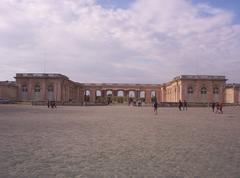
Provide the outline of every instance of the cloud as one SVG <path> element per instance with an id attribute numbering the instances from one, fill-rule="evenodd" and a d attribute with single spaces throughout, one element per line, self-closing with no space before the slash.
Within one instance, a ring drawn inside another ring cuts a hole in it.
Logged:
<path id="1" fill-rule="evenodd" d="M 234 13 L 229 11 L 212 7 L 206 4 L 194 4 L 187 0 L 136 0 L 126 9 L 116 8 L 112 9 L 103 7 L 93 0 L 4 0 L 0 2 L 0 56 L 1 62 L 0 69 L 2 73 L 0 80 L 9 80 L 18 72 L 55 72 L 65 74 L 75 81 L 82 82 L 126 82 L 149 83 L 162 83 L 170 80 L 177 75 L 184 74 L 207 74 L 226 75 L 232 81 L 238 82 L 240 67 L 239 62 L 240 53 L 239 49 L 240 43 L 240 25 L 233 23 Z"/>

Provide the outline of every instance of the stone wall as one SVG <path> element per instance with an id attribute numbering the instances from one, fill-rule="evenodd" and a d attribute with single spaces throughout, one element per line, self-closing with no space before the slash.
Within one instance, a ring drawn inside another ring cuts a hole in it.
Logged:
<path id="1" fill-rule="evenodd" d="M 2 99 L 6 99 L 14 101 L 18 100 L 17 99 L 17 93 L 18 89 L 15 83 L 16 82 L 9 82 L 5 81 L 7 82 L 0 82 L 0 98 Z"/>

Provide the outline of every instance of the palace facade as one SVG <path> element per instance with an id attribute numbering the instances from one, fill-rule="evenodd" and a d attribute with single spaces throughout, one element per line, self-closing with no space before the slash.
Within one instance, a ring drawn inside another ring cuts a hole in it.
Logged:
<path id="1" fill-rule="evenodd" d="M 227 79 L 223 76 L 203 75 L 183 75 L 176 77 L 171 82 L 160 84 L 141 84 L 119 83 L 80 83 L 70 80 L 67 76 L 60 74 L 34 73 L 18 73 L 15 78 L 17 82 L 0 82 L 0 98 L 11 99 L 11 100 L 33 102 L 46 102 L 49 100 L 54 100 L 60 103 L 77 103 L 81 104 L 86 103 L 128 103 L 134 101 L 141 101 L 147 104 L 149 104 L 156 100 L 161 103 L 175 103 L 181 100 L 185 100 L 191 103 L 203 103 L 220 102 L 236 104 L 240 104 L 240 84 L 226 84 Z"/>

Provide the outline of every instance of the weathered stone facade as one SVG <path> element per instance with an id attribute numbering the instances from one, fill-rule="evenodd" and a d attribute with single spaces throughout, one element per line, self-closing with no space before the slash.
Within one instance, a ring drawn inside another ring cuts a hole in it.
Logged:
<path id="1" fill-rule="evenodd" d="M 17 99 L 17 92 L 18 88 L 15 82 L 3 81 L 1 82 L 0 83 L 0 98 L 2 99 L 6 99 L 14 101 Z"/>
<path id="2" fill-rule="evenodd" d="M 195 75 L 183 75 L 176 77 L 170 82 L 162 84 L 136 84 L 102 83 L 80 83 L 72 81 L 66 76 L 60 74 L 32 73 L 20 73 L 16 75 L 16 82 L 15 87 L 10 93 L 16 92 L 15 98 L 19 101 L 28 101 L 45 102 L 49 100 L 54 100 L 60 103 L 78 103 L 82 104 L 87 103 L 128 103 L 138 101 L 149 104 L 156 100 L 163 103 L 175 103 L 181 100 L 185 100 L 191 103 L 201 103 L 222 102 L 238 104 L 240 103 L 240 99 L 239 84 L 230 84 L 226 85 L 226 80 L 225 76 Z M 1 94 L 2 99 L 4 94 Z"/>
<path id="3" fill-rule="evenodd" d="M 227 103 L 231 103 L 240 104 L 240 84 L 236 84 L 234 83 L 232 84 L 227 84 L 225 90 L 225 102 Z"/>

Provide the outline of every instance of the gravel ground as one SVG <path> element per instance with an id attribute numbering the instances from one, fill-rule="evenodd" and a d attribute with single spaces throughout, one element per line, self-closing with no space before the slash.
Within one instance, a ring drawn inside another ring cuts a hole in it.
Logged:
<path id="1" fill-rule="evenodd" d="M 208 108 L 191 108 L 186 112 L 181 112 L 174 108 L 159 108 L 159 115 L 154 115 L 150 107 L 107 106 L 91 107 L 60 107 L 53 109 L 41 106 L 7 105 L 0 105 L 0 177 L 6 178 L 11 177 L 25 178 L 30 177 L 39 177 L 43 178 L 54 177 L 95 177 L 99 178 L 104 177 L 134 177 L 191 178 L 240 178 L 240 107 L 224 107 L 224 114 L 215 114 Z"/>

